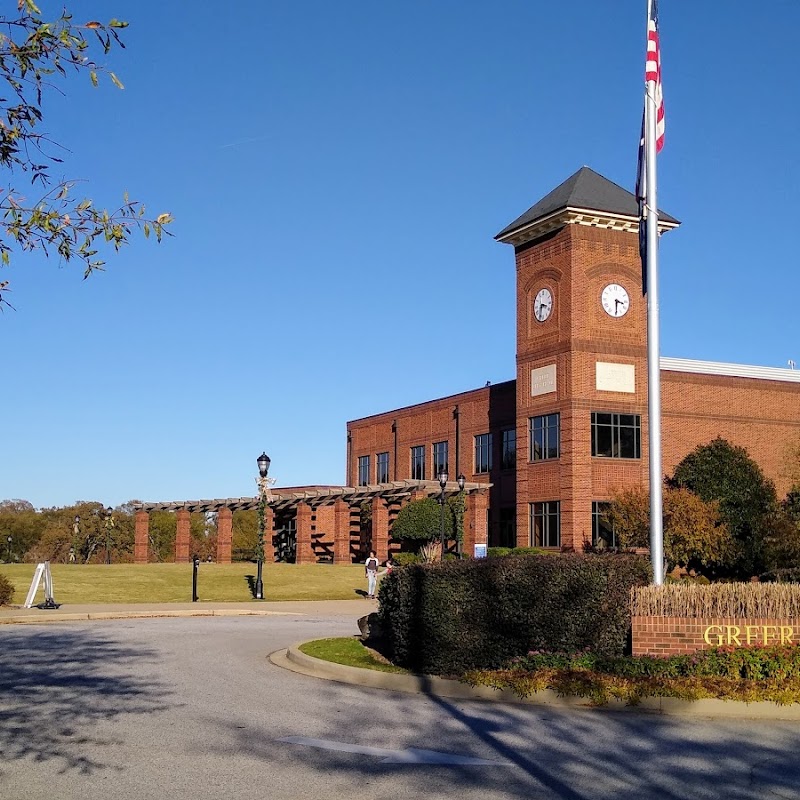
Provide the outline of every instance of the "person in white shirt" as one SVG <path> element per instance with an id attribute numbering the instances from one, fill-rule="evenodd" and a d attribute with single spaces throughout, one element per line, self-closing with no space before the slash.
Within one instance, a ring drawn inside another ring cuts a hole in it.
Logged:
<path id="1" fill-rule="evenodd" d="M 365 563 L 365 572 L 368 583 L 368 598 L 374 599 L 376 587 L 377 577 L 379 566 L 379 562 L 374 551 L 370 551 L 370 554 Z"/>

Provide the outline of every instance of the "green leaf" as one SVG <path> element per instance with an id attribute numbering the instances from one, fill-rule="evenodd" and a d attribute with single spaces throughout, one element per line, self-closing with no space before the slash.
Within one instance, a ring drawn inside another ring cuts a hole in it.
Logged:
<path id="1" fill-rule="evenodd" d="M 96 71 L 92 70 L 90 70 L 90 78 L 93 85 L 93 86 L 97 87 L 98 85 L 98 79 Z"/>
<path id="2" fill-rule="evenodd" d="M 108 27 L 113 28 L 118 28 L 120 29 L 128 27 L 129 23 L 126 21 L 119 20 L 115 18 L 108 23 Z"/>
<path id="3" fill-rule="evenodd" d="M 120 89 L 124 89 L 124 85 L 121 82 L 117 77 L 114 72 L 110 72 L 109 74 L 113 83 Z"/>

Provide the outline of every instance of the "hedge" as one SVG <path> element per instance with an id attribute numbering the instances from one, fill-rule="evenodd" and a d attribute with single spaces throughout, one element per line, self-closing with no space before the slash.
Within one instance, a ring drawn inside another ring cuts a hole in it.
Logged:
<path id="1" fill-rule="evenodd" d="M 398 665 L 426 674 L 459 674 L 469 669 L 493 669 L 532 650 L 570 652 L 587 649 L 605 656 L 623 655 L 629 648 L 631 587 L 649 583 L 651 573 L 648 560 L 641 556 L 564 554 L 543 556 L 495 558 L 410 566 L 385 577 L 380 590 L 380 617 L 388 657 Z"/>

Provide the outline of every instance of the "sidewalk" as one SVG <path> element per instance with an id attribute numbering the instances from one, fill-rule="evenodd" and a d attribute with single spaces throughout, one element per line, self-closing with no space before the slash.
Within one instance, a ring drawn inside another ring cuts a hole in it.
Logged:
<path id="1" fill-rule="evenodd" d="M 20 606 L 0 606 L 0 624 L 37 624 L 57 622 L 129 618 L 185 617 L 204 616 L 243 616 L 298 615 L 309 616 L 316 615 L 349 617 L 355 620 L 377 609 L 377 602 L 368 600 L 356 599 L 350 600 L 306 601 L 284 601 L 280 602 L 258 601 L 231 603 L 212 602 L 180 603 L 98 604 L 63 604 L 57 609 L 24 608 Z"/>

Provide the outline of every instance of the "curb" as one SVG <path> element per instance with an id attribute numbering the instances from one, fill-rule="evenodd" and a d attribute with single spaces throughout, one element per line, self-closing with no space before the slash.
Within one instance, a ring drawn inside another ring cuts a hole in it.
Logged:
<path id="1" fill-rule="evenodd" d="M 614 698 L 604 705 L 594 705 L 586 698 L 559 695 L 551 690 L 543 690 L 523 699 L 510 690 L 479 686 L 473 687 L 460 681 L 432 676 L 388 673 L 333 663 L 309 656 L 299 650 L 301 642 L 270 654 L 269 659 L 274 665 L 306 675 L 352 685 L 463 700 L 479 700 L 518 704 L 584 709 L 603 712 L 635 712 L 648 714 L 754 720 L 773 720 L 800 721 L 800 704 L 782 706 L 768 701 L 745 703 L 710 698 L 691 701 L 674 698 L 644 698 L 636 707 Z"/>
<path id="2" fill-rule="evenodd" d="M 305 616 L 303 612 L 257 610 L 219 609 L 199 609 L 195 611 L 191 610 L 159 611 L 118 611 L 71 613 L 63 613 L 50 616 L 41 616 L 33 615 L 0 617 L 0 625 L 13 624 L 51 624 L 61 622 L 96 620 L 157 618 L 165 618 L 255 616 Z"/>

